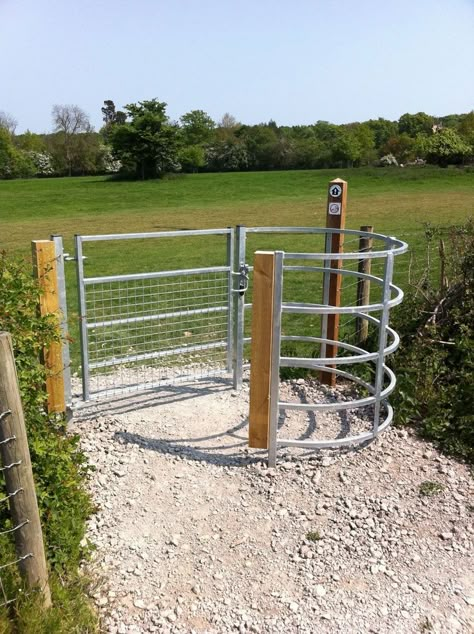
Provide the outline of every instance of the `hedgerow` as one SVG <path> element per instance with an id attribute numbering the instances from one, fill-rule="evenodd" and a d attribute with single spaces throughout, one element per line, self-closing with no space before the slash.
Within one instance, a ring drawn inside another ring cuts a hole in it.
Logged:
<path id="1" fill-rule="evenodd" d="M 412 423 L 422 435 L 438 443 L 442 449 L 474 463 L 474 222 L 471 218 L 463 226 L 453 226 L 446 229 L 429 229 L 427 236 L 430 240 L 443 236 L 447 254 L 444 258 L 444 280 L 438 284 L 432 281 L 433 275 L 424 276 L 424 282 L 409 289 L 403 304 L 394 314 L 394 326 L 401 336 L 401 346 L 394 359 L 394 364 L 398 379 L 398 387 L 393 399 L 398 423 Z"/>
<path id="2" fill-rule="evenodd" d="M 4 608 L 0 615 L 0 632 L 97 632 L 96 618 L 86 595 L 83 581 L 78 574 L 78 567 L 84 553 L 85 521 L 92 511 L 92 504 L 83 484 L 88 470 L 85 457 L 78 448 L 78 437 L 66 434 L 66 418 L 48 414 L 46 408 L 45 371 L 40 359 L 43 349 L 60 336 L 56 318 L 39 316 L 38 303 L 41 291 L 31 274 L 31 265 L 8 256 L 6 252 L 0 252 L 0 330 L 9 332 L 12 337 L 18 377 L 26 424 L 39 508 L 43 528 L 47 559 L 50 571 L 54 607 L 42 615 L 33 596 L 27 597 L 21 592 L 16 567 L 11 566 L 1 572 L 7 598 L 18 597 L 7 612 Z M 5 538 L 0 541 L 0 556 L 2 561 L 14 561 L 13 543 Z M 9 526 L 9 513 L 4 504 L 0 510 L 0 526 Z"/>

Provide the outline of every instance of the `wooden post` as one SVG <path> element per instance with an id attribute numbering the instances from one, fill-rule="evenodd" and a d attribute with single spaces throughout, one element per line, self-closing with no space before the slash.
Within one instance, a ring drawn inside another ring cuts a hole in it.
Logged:
<path id="1" fill-rule="evenodd" d="M 40 298 L 40 315 L 54 314 L 58 320 L 58 329 L 60 321 L 60 299 L 57 278 L 55 245 L 52 240 L 32 241 L 32 254 L 34 275 L 37 279 L 42 290 Z M 58 341 L 50 344 L 48 348 L 44 350 L 44 362 L 46 369 L 46 386 L 48 397 L 48 412 L 66 412 L 62 351 L 62 343 Z"/>
<path id="2" fill-rule="evenodd" d="M 370 300 L 370 280 L 366 280 L 359 278 L 357 285 L 357 306 L 361 306 L 369 304 Z M 358 345 L 363 347 L 366 343 L 368 335 L 368 320 L 358 317 L 356 320 L 356 338 Z M 373 244 L 373 239 L 368 237 L 359 237 L 359 252 L 366 252 L 371 251 Z M 371 259 L 361 259 L 358 263 L 358 273 L 370 274 L 371 270 Z M 360 226 L 361 231 L 373 233 L 373 226 Z"/>
<path id="3" fill-rule="evenodd" d="M 44 608 L 51 606 L 51 599 L 41 526 L 38 509 L 22 405 L 19 390 L 11 338 L 7 332 L 0 332 L 0 452 L 10 509 L 14 526 L 18 528 L 14 532 L 16 550 L 20 571 L 30 588 L 37 588 L 42 592 Z"/>
<path id="4" fill-rule="evenodd" d="M 271 252 L 257 251 L 254 258 L 251 342 L 250 406 L 249 413 L 249 446 L 255 448 L 268 448 L 268 433 L 270 417 L 271 358 L 273 322 L 273 304 L 274 282 L 275 254 Z"/>
<path id="5" fill-rule="evenodd" d="M 442 238 L 439 241 L 440 271 L 440 290 L 444 291 L 448 289 L 449 283 L 446 274 L 446 259 L 445 244 Z"/>
<path id="6" fill-rule="evenodd" d="M 347 182 L 338 178 L 329 183 L 328 192 L 326 223 L 326 228 L 337 229 L 344 229 L 345 225 L 347 194 Z M 342 279 L 342 275 L 331 273 L 323 294 L 323 304 L 340 307 Z M 339 315 L 329 314 L 324 323 L 328 325 L 325 329 L 327 333 L 326 338 L 338 342 L 339 330 Z M 335 233 L 326 240 L 326 252 L 335 253 L 342 253 L 344 240 L 342 233 Z M 320 377 L 321 382 L 331 386 L 336 385 L 336 376 L 333 372 L 322 371 Z M 325 347 L 325 357 L 331 358 L 337 356 L 337 345 L 328 343 Z M 330 260 L 330 268 L 341 268 L 341 260 Z"/>

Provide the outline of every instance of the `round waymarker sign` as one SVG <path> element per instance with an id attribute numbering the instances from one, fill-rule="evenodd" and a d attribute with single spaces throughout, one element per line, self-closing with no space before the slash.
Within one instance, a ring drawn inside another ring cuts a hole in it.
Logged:
<path id="1" fill-rule="evenodd" d="M 330 187 L 329 192 L 332 197 L 340 197 L 342 193 L 342 188 L 340 185 L 336 184 L 335 184 L 331 186 Z"/>

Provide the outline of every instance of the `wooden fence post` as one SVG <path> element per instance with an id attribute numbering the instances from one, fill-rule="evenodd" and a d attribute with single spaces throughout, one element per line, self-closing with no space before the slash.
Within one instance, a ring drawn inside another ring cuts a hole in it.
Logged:
<path id="1" fill-rule="evenodd" d="M 26 580 L 28 587 L 39 589 L 43 597 L 44 608 L 51 606 L 51 600 L 41 525 L 39 515 L 24 418 L 15 365 L 11 337 L 7 332 L 0 332 L 0 452 L 9 503 L 13 522 L 16 550 L 20 572 Z"/>
<path id="2" fill-rule="evenodd" d="M 357 306 L 361 306 L 369 304 L 370 300 L 370 280 L 359 278 L 357 285 Z M 356 331 L 357 345 L 364 347 L 367 340 L 369 321 L 357 316 L 356 323 Z M 359 237 L 359 252 L 366 252 L 371 251 L 373 244 L 373 238 L 365 237 Z M 358 263 L 358 273 L 370 274 L 371 270 L 371 259 L 361 259 Z M 373 226 L 360 226 L 361 231 L 373 233 Z"/>
<path id="3" fill-rule="evenodd" d="M 42 290 L 40 298 L 40 315 L 54 314 L 58 319 L 58 328 L 60 323 L 60 299 L 57 279 L 56 258 L 56 253 L 54 241 L 46 240 L 32 241 L 32 254 L 34 275 L 37 279 Z M 61 413 L 66 411 L 62 353 L 62 345 L 60 341 L 50 343 L 49 347 L 44 350 L 44 361 L 47 373 L 46 386 L 48 397 L 48 411 Z"/>
<path id="4" fill-rule="evenodd" d="M 347 182 L 338 178 L 329 183 L 328 192 L 326 223 L 326 228 L 337 229 L 345 229 L 347 193 Z M 323 294 L 323 304 L 340 307 L 342 279 L 340 274 L 331 273 L 328 278 L 326 273 Z M 323 321 L 323 337 L 338 342 L 339 332 L 339 314 L 329 314 Z M 342 233 L 334 233 L 326 238 L 326 252 L 335 253 L 341 253 L 343 249 L 344 238 Z M 322 383 L 332 386 L 336 385 L 336 374 L 328 371 L 321 371 L 320 378 Z M 337 344 L 326 344 L 322 349 L 326 358 L 334 358 L 337 354 Z M 341 268 L 341 260 L 330 260 L 330 268 Z"/>
<path id="5" fill-rule="evenodd" d="M 257 251 L 254 258 L 251 345 L 250 405 L 249 412 L 249 446 L 255 448 L 268 448 L 268 436 L 270 416 L 271 360 L 273 321 L 273 304 L 274 282 L 275 256 L 274 252 Z"/>

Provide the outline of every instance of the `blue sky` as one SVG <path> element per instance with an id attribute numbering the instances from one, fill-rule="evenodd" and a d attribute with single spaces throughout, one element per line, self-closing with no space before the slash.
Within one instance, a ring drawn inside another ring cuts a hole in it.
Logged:
<path id="1" fill-rule="evenodd" d="M 425 111 L 435 115 L 470 111 L 474 108 L 474 0 L 336 0 L 167 0 L 78 0 L 0 0 L 0 109 L 11 113 L 19 122 L 19 130 L 50 131 L 52 104 L 78 104 L 88 113 L 96 129 L 101 125 L 100 109 L 104 99 L 112 99 L 117 106 L 155 97 L 168 103 L 168 114 L 175 119 L 191 109 L 203 109 L 217 120 L 227 111 L 246 124 L 274 119 L 279 124 L 308 124 L 320 119 L 340 123 L 384 116 L 395 120 L 405 112 Z"/>

